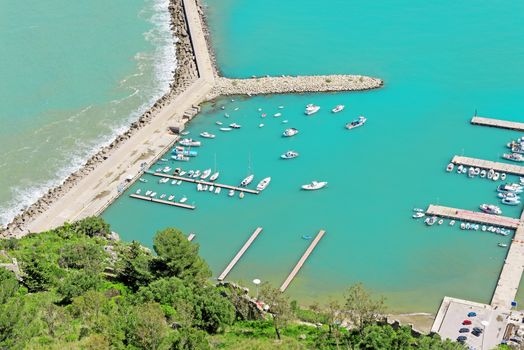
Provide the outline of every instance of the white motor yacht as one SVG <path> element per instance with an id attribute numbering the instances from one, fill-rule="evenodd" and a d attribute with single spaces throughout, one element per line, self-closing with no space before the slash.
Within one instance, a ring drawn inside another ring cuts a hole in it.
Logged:
<path id="1" fill-rule="evenodd" d="M 233 123 L 229 125 L 230 128 L 237 129 L 241 128 L 241 125 L 234 123 Z"/>
<path id="2" fill-rule="evenodd" d="M 309 116 L 310 115 L 317 113 L 319 111 L 320 107 L 313 104 L 309 104 L 306 106 L 305 113 L 305 114 Z"/>
<path id="3" fill-rule="evenodd" d="M 301 186 L 302 189 L 307 190 L 316 190 L 324 188 L 328 183 L 323 181 L 317 182 L 319 181 L 313 181 L 309 184 L 306 184 Z"/>
<path id="4" fill-rule="evenodd" d="M 194 140 L 190 138 L 187 138 L 180 140 L 178 143 L 183 146 L 188 147 L 200 147 L 202 142 Z"/>
<path id="5" fill-rule="evenodd" d="M 256 188 L 257 188 L 258 191 L 263 191 L 269 184 L 271 180 L 271 177 L 267 177 L 260 181 L 259 183 Z"/>
<path id="6" fill-rule="evenodd" d="M 200 132 L 200 136 L 204 138 L 214 138 L 217 137 L 213 134 L 209 133 L 205 131 L 201 133 Z"/>
<path id="7" fill-rule="evenodd" d="M 216 173 L 213 173 L 209 179 L 210 181 L 214 181 L 218 178 L 220 174 L 219 172 L 214 172 Z"/>
<path id="8" fill-rule="evenodd" d="M 358 118 L 347 124 L 346 123 L 346 128 L 350 130 L 361 126 L 365 124 L 367 120 L 368 119 L 363 116 L 359 116 Z"/>
<path id="9" fill-rule="evenodd" d="M 295 158 L 299 156 L 299 153 L 292 150 L 290 150 L 281 155 L 282 160 L 283 159 L 291 159 Z"/>
<path id="10" fill-rule="evenodd" d="M 283 136 L 286 137 L 290 137 L 294 136 L 299 133 L 298 129 L 292 128 L 288 128 L 283 132 Z"/>
<path id="11" fill-rule="evenodd" d="M 502 214 L 502 210 L 499 207 L 492 204 L 481 204 L 479 207 L 482 211 L 488 214 L 491 214 L 498 215 Z"/>
<path id="12" fill-rule="evenodd" d="M 240 186 L 245 187 L 249 185 L 253 180 L 254 179 L 254 175 L 252 174 L 248 176 L 243 180 L 241 181 Z"/>
<path id="13" fill-rule="evenodd" d="M 178 202 L 183 203 L 187 201 L 187 197 L 183 196 L 180 200 L 180 201 Z"/>
<path id="14" fill-rule="evenodd" d="M 343 109 L 344 111 L 345 106 L 343 105 L 338 105 L 332 109 L 332 113 L 337 113 L 342 111 Z"/>

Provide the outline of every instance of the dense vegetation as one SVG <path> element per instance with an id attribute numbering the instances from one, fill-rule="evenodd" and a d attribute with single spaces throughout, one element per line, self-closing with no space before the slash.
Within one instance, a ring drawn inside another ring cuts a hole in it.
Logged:
<path id="1" fill-rule="evenodd" d="M 414 337 L 409 328 L 394 329 L 388 325 L 378 325 L 376 317 L 383 311 L 384 303 L 382 299 L 375 299 L 359 284 L 348 289 L 343 305 L 332 301 L 325 307 L 314 306 L 306 311 L 268 284 L 262 285 L 260 297 L 270 312 L 260 311 L 241 288 L 229 286 L 214 287 L 209 281 L 211 274 L 207 265 L 198 254 L 198 245 L 188 241 L 180 231 L 171 228 L 158 232 L 154 239 L 154 253 L 136 242 L 126 243 L 112 239 L 109 226 L 99 218 L 89 218 L 43 233 L 30 235 L 22 239 L 0 241 L 0 263 L 10 264 L 15 258 L 17 263 L 11 266 L 12 271 L 0 267 L 0 349 L 463 349 L 460 345 L 428 336 Z M 346 321 L 353 326 L 347 331 Z"/>

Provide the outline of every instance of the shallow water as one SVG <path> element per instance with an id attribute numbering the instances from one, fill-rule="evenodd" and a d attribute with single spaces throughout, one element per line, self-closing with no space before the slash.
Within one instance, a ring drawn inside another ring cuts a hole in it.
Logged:
<path id="1" fill-rule="evenodd" d="M 97 0 L 87 2 L 52 0 L 48 1 L 8 1 L 1 6 L 0 20 L 4 27 L 0 34 L 3 50 L 0 60 L 0 94 L 2 100 L 0 110 L 0 224 L 6 224 L 22 208 L 32 203 L 51 186 L 56 185 L 71 172 L 77 169 L 103 144 L 109 141 L 167 90 L 175 61 L 166 0 L 127 1 L 119 0 L 109 2 Z"/>
<path id="2" fill-rule="evenodd" d="M 136 239 L 150 245 L 154 231 L 171 225 L 196 234 L 202 253 L 217 277 L 257 225 L 265 229 L 228 277 L 249 284 L 255 277 L 280 285 L 308 245 L 300 236 L 313 235 L 321 228 L 327 232 L 287 292 L 304 303 L 339 295 L 349 285 L 358 281 L 386 297 L 392 311 L 435 311 L 444 294 L 488 303 L 507 251 L 496 245 L 511 239 L 484 232 L 465 231 L 445 225 L 429 228 L 411 218 L 411 209 L 433 203 L 474 210 L 482 203 L 496 203 L 495 182 L 444 172 L 451 157 L 458 154 L 499 161 L 505 144 L 520 133 L 469 125 L 469 120 L 476 108 L 481 115 L 520 121 L 523 68 L 516 64 L 524 59 L 523 34 L 524 5 L 511 2 L 495 4 L 484 0 L 474 6 L 449 1 L 420 4 L 408 1 L 355 2 L 335 1 L 320 3 L 310 0 L 295 2 L 208 1 L 209 19 L 220 68 L 226 76 L 247 77 L 253 75 L 355 73 L 384 78 L 386 87 L 371 92 L 266 96 L 208 105 L 190 126 L 191 136 L 207 130 L 218 134 L 215 140 L 205 140 L 199 156 L 183 167 L 196 169 L 214 168 L 215 159 L 222 183 L 235 184 L 248 174 L 249 163 L 256 176 L 255 183 L 269 175 L 273 179 L 267 190 L 258 196 L 228 198 L 224 190 L 220 195 L 197 193 L 193 185 L 159 185 L 151 175 L 147 184 L 135 183 L 128 193 L 139 188 L 188 196 L 198 209 L 189 211 L 122 197 L 102 215 L 125 240 Z M 315 179 L 329 181 L 328 188 L 315 192 L 300 191 L 300 185 Z M 342 126 L 362 113 L 369 119 L 364 127 L 347 132 Z M 226 133 L 219 132 L 215 120 L 243 125 L 242 129 Z M 323 109 L 312 118 L 302 115 L 306 103 L 319 104 Z M 299 159 L 280 161 L 279 155 L 290 148 L 301 153 Z M 297 127 L 301 134 L 288 139 L 279 136 L 286 127 Z M 503 207 L 504 215 L 517 217 L 523 207 Z M 347 109 L 335 116 L 328 111 L 341 102 Z M 271 117 L 279 105 L 285 106 L 282 118 Z M 262 120 L 256 108 L 262 108 L 269 116 Z"/>

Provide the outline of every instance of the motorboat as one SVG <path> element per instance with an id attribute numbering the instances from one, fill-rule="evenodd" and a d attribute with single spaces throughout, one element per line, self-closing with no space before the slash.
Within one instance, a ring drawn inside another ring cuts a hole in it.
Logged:
<path id="1" fill-rule="evenodd" d="M 200 177 L 201 179 L 205 179 L 209 177 L 211 173 L 211 169 L 207 169 L 203 171 L 201 176 Z"/>
<path id="2" fill-rule="evenodd" d="M 167 166 L 161 170 L 165 173 L 166 173 L 170 172 L 172 168 L 168 166 Z"/>
<path id="3" fill-rule="evenodd" d="M 494 174 L 495 174 L 495 171 L 492 169 L 490 169 L 487 174 L 487 178 L 490 179 L 492 179 Z"/>
<path id="4" fill-rule="evenodd" d="M 220 174 L 219 172 L 214 172 L 216 173 L 213 173 L 209 179 L 210 181 L 214 181 L 218 178 Z"/>
<path id="5" fill-rule="evenodd" d="M 194 157 L 198 156 L 198 152 L 194 150 L 184 148 L 184 147 L 177 146 L 172 152 L 172 154 L 178 155 L 180 154 L 187 157 Z"/>
<path id="6" fill-rule="evenodd" d="M 500 173 L 499 172 L 495 172 L 492 178 L 493 181 L 498 181 L 500 177 Z"/>
<path id="7" fill-rule="evenodd" d="M 202 142 L 194 140 L 190 138 L 187 138 L 180 140 L 178 143 L 183 146 L 190 147 L 200 147 Z"/>
<path id="8" fill-rule="evenodd" d="M 147 179 L 141 178 L 138 180 L 143 183 L 147 183 L 149 181 Z"/>
<path id="9" fill-rule="evenodd" d="M 147 196 L 148 196 L 153 192 L 151 190 L 147 190 L 145 194 Z"/>
<path id="10" fill-rule="evenodd" d="M 283 132 L 283 136 L 286 137 L 290 137 L 294 136 L 300 132 L 297 129 L 293 128 L 288 128 Z"/>
<path id="11" fill-rule="evenodd" d="M 229 197 L 233 197 L 235 193 L 235 191 L 231 189 L 228 194 Z"/>
<path id="12" fill-rule="evenodd" d="M 183 203 L 187 201 L 187 197 L 183 196 L 180 200 L 180 201 L 178 202 Z"/>
<path id="13" fill-rule="evenodd" d="M 342 111 L 343 109 L 344 111 L 345 106 L 343 105 L 338 105 L 332 109 L 332 113 L 337 113 Z"/>
<path id="14" fill-rule="evenodd" d="M 524 162 L 524 155 L 517 153 L 513 153 L 507 154 L 508 153 L 504 154 L 501 156 L 505 159 L 516 162 Z"/>
<path id="15" fill-rule="evenodd" d="M 169 178 L 163 178 L 159 180 L 158 183 L 159 183 L 163 184 L 168 182 L 169 180 Z"/>
<path id="16" fill-rule="evenodd" d="M 465 166 L 463 167 L 461 172 L 464 174 L 468 172 L 467 166 L 466 168 Z"/>
<path id="17" fill-rule="evenodd" d="M 413 211 L 416 212 L 425 212 L 424 209 L 418 208 L 413 208 Z"/>
<path id="18" fill-rule="evenodd" d="M 229 125 L 230 128 L 237 129 L 241 128 L 241 125 L 234 123 L 233 123 Z"/>
<path id="19" fill-rule="evenodd" d="M 243 199 L 245 195 L 243 191 L 242 190 L 239 194 L 239 198 L 242 199 Z"/>
<path id="20" fill-rule="evenodd" d="M 507 175 L 506 173 L 501 173 L 500 175 L 500 179 L 503 181 L 506 179 Z"/>
<path id="21" fill-rule="evenodd" d="M 516 198 L 503 198 L 501 201 L 503 204 L 512 206 L 516 206 L 521 204 L 521 203 L 520 199 Z"/>
<path id="22" fill-rule="evenodd" d="M 437 217 L 435 216 L 430 217 L 426 218 L 424 222 L 425 222 L 426 225 L 430 226 L 434 225 L 437 221 Z"/>
<path id="23" fill-rule="evenodd" d="M 154 197 L 158 194 L 156 192 L 152 192 L 150 195 L 152 197 Z"/>
<path id="24" fill-rule="evenodd" d="M 482 225 L 481 231 L 482 230 L 484 233 L 487 229 L 486 225 Z"/>
<path id="25" fill-rule="evenodd" d="M 520 196 L 517 194 L 513 192 L 500 192 L 496 195 L 500 198 L 503 199 L 503 198 L 507 198 L 520 199 Z"/>
<path id="26" fill-rule="evenodd" d="M 446 171 L 448 172 L 452 172 L 454 169 L 454 165 L 453 163 L 449 163 L 447 167 L 446 166 Z"/>
<path id="27" fill-rule="evenodd" d="M 230 127 L 222 127 L 218 130 L 226 132 L 228 131 L 230 131 L 233 129 Z"/>
<path id="28" fill-rule="evenodd" d="M 209 192 L 213 192 L 214 191 L 214 187 L 215 186 L 211 185 L 209 187 Z"/>
<path id="29" fill-rule="evenodd" d="M 320 107 L 313 104 L 308 104 L 306 107 L 306 108 L 304 113 L 309 116 L 314 114 L 318 112 L 320 109 Z"/>
<path id="30" fill-rule="evenodd" d="M 455 220 L 451 220 L 449 223 L 449 226 L 454 226 L 456 222 Z"/>
<path id="31" fill-rule="evenodd" d="M 292 150 L 290 150 L 281 155 L 282 160 L 283 159 L 291 159 L 295 158 L 299 156 L 299 153 Z"/>
<path id="32" fill-rule="evenodd" d="M 184 131 L 179 134 L 185 136 L 186 136 L 190 134 L 190 131 Z"/>
<path id="33" fill-rule="evenodd" d="M 471 166 L 468 170 L 468 177 L 472 178 L 473 177 L 475 176 L 475 169 L 472 167 Z"/>
<path id="34" fill-rule="evenodd" d="M 181 185 L 182 184 L 182 180 L 178 180 L 177 185 Z"/>
<path id="35" fill-rule="evenodd" d="M 465 230 L 466 226 L 467 225 L 463 222 L 460 224 L 460 228 L 463 230 Z"/>
<path id="36" fill-rule="evenodd" d="M 214 138 L 217 137 L 213 134 L 209 133 L 205 131 L 201 133 L 200 132 L 200 136 L 204 138 Z"/>
<path id="37" fill-rule="evenodd" d="M 324 188 L 326 185 L 327 187 L 328 182 L 323 181 L 317 182 L 319 181 L 313 181 L 309 184 L 306 184 L 301 186 L 302 189 L 307 190 L 318 190 Z"/>
<path id="38" fill-rule="evenodd" d="M 181 176 L 185 175 L 186 173 L 186 171 L 181 170 L 178 175 Z"/>
<path id="39" fill-rule="evenodd" d="M 482 169 L 484 170 L 481 170 L 480 175 L 481 178 L 485 178 L 487 174 L 486 170 Z"/>
<path id="40" fill-rule="evenodd" d="M 198 183 L 197 186 L 197 191 L 202 191 L 203 189 L 203 185 L 200 183 Z"/>
<path id="41" fill-rule="evenodd" d="M 282 121 L 283 124 L 287 124 L 288 122 L 288 120 L 282 120 Z"/>
<path id="42" fill-rule="evenodd" d="M 141 189 L 137 189 L 135 193 L 138 195 L 141 193 Z"/>
<path id="43" fill-rule="evenodd" d="M 302 239 L 307 240 L 311 240 L 313 237 L 309 235 L 302 235 Z"/>
<path id="44" fill-rule="evenodd" d="M 215 124 L 218 125 L 222 125 L 224 124 L 220 121 L 216 121 Z"/>
<path id="45" fill-rule="evenodd" d="M 170 195 L 168 198 L 169 201 L 171 201 L 176 197 L 174 195 Z"/>
<path id="46" fill-rule="evenodd" d="M 194 178 L 198 178 L 201 174 L 200 170 L 196 170 L 193 174 L 192 177 Z"/>
<path id="47" fill-rule="evenodd" d="M 500 247 L 503 247 L 504 248 L 508 246 L 507 244 L 503 243 L 498 243 L 499 248 Z"/>
<path id="48" fill-rule="evenodd" d="M 457 173 L 462 173 L 462 171 L 464 167 L 461 163 L 457 168 Z"/>
<path id="49" fill-rule="evenodd" d="M 249 185 L 253 180 L 254 179 L 254 175 L 252 174 L 248 176 L 243 180 L 241 181 L 240 186 L 245 187 Z"/>
<path id="50" fill-rule="evenodd" d="M 215 194 L 219 194 L 221 191 L 221 187 L 216 187 L 215 192 Z"/>
<path id="51" fill-rule="evenodd" d="M 477 176 L 479 175 L 481 170 L 479 169 L 481 168 L 475 167 L 474 170 L 474 175 Z"/>
<path id="52" fill-rule="evenodd" d="M 482 211 L 488 214 L 498 215 L 502 214 L 502 210 L 499 207 L 492 204 L 481 204 L 479 207 L 481 211 Z"/>
<path id="53" fill-rule="evenodd" d="M 359 116 L 358 118 L 347 124 L 346 123 L 346 128 L 350 130 L 361 126 L 365 124 L 367 120 L 368 119 L 363 116 Z"/>
<path id="54" fill-rule="evenodd" d="M 195 171 L 194 170 L 190 170 L 187 172 L 188 176 L 189 177 L 193 177 Z"/>
<path id="55" fill-rule="evenodd" d="M 208 185 L 204 185 L 203 187 L 203 191 L 207 191 L 209 186 Z"/>
<path id="56" fill-rule="evenodd" d="M 271 180 L 271 177 L 267 177 L 260 181 L 256 188 L 257 188 L 258 191 L 263 191 L 269 184 Z"/>
<path id="57" fill-rule="evenodd" d="M 421 212 L 415 212 L 412 216 L 412 218 L 417 219 L 421 218 L 425 216 L 425 214 Z"/>
<path id="58" fill-rule="evenodd" d="M 505 183 L 507 184 L 502 184 L 497 187 L 497 191 L 500 192 L 507 192 L 522 193 L 523 191 L 523 186 L 519 184 L 511 183 Z"/>
<path id="59" fill-rule="evenodd" d="M 439 225 L 442 225 L 444 222 L 443 218 L 442 220 L 441 218 L 438 222 Z"/>
<path id="60" fill-rule="evenodd" d="M 276 113 L 272 116 L 277 117 L 281 117 L 282 115 L 282 113 Z"/>
<path id="61" fill-rule="evenodd" d="M 264 126 L 264 125 L 262 122 L 260 125 L 259 123 L 259 128 L 265 127 Z"/>
<path id="62" fill-rule="evenodd" d="M 279 108 L 277 109 L 284 109 L 284 106 L 282 105 L 277 107 Z"/>

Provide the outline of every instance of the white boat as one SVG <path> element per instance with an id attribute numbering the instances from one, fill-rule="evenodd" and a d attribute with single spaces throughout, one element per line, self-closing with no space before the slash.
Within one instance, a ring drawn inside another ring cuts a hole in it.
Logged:
<path id="1" fill-rule="evenodd" d="M 480 174 L 480 168 L 476 167 L 474 169 L 474 175 L 477 176 Z"/>
<path id="2" fill-rule="evenodd" d="M 171 158 L 176 161 L 188 161 L 190 160 L 189 157 L 187 157 L 181 154 L 175 154 L 177 155 L 172 155 Z"/>
<path id="3" fill-rule="evenodd" d="M 496 172 L 495 172 L 492 178 L 493 181 L 498 181 L 500 177 L 500 173 Z"/>
<path id="4" fill-rule="evenodd" d="M 214 172 L 216 173 L 213 173 L 209 179 L 210 181 L 214 181 L 218 178 L 220 174 L 219 172 Z"/>
<path id="5" fill-rule="evenodd" d="M 332 109 L 332 113 L 337 113 L 343 110 L 346 107 L 343 105 L 338 105 Z"/>
<path id="6" fill-rule="evenodd" d="M 208 185 L 204 185 L 203 187 L 203 191 L 207 191 L 208 189 Z"/>
<path id="7" fill-rule="evenodd" d="M 501 156 L 505 159 L 510 160 L 516 162 L 524 162 L 524 155 L 517 153 L 512 153 L 510 154 L 504 154 Z"/>
<path id="8" fill-rule="evenodd" d="M 264 125 L 262 122 L 260 125 L 259 123 L 259 128 L 265 127 L 264 126 Z"/>
<path id="9" fill-rule="evenodd" d="M 462 171 L 464 167 L 462 164 L 460 164 L 457 169 L 457 173 L 462 173 Z"/>
<path id="10" fill-rule="evenodd" d="M 282 115 L 282 113 L 276 113 L 272 116 L 277 117 L 283 116 Z"/>
<path id="11" fill-rule="evenodd" d="M 354 120 L 346 125 L 346 128 L 350 130 L 361 126 L 365 124 L 367 120 L 368 119 L 363 116 L 359 116 L 358 119 Z"/>
<path id="12" fill-rule="evenodd" d="M 473 177 L 475 176 L 475 169 L 472 167 L 471 166 L 468 170 L 468 177 L 472 178 Z"/>
<path id="13" fill-rule="evenodd" d="M 233 123 L 229 125 L 230 128 L 237 129 L 241 128 L 241 125 L 234 123 Z"/>
<path id="14" fill-rule="evenodd" d="M 215 186 L 211 185 L 209 187 L 209 192 L 213 192 L 214 191 L 214 187 Z"/>
<path id="15" fill-rule="evenodd" d="M 182 180 L 178 180 L 177 185 L 181 185 L 182 184 Z"/>
<path id="16" fill-rule="evenodd" d="M 253 180 L 254 179 L 254 175 L 252 174 L 248 176 L 243 180 L 241 181 L 240 186 L 245 187 L 249 185 Z"/>
<path id="17" fill-rule="evenodd" d="M 180 201 L 178 202 L 183 203 L 187 201 L 187 197 L 183 196 L 180 200 Z"/>
<path id="18" fill-rule="evenodd" d="M 284 106 L 280 105 L 282 106 L 278 106 L 278 109 L 284 109 Z"/>
<path id="19" fill-rule="evenodd" d="M 291 137 L 299 133 L 299 131 L 297 129 L 293 128 L 288 128 L 283 132 L 283 136 L 286 137 Z"/>
<path id="20" fill-rule="evenodd" d="M 154 197 L 158 194 L 156 192 L 152 192 L 150 196 L 153 197 Z"/>
<path id="21" fill-rule="evenodd" d="M 413 211 L 416 212 L 425 212 L 424 209 L 420 208 L 413 208 Z"/>
<path id="22" fill-rule="evenodd" d="M 521 203 L 520 199 L 516 198 L 503 198 L 501 201 L 503 204 L 512 206 L 516 206 L 521 204 Z"/>
<path id="23" fill-rule="evenodd" d="M 523 192 L 523 188 L 522 185 L 513 183 L 505 183 L 507 184 L 502 184 L 497 187 L 497 191 L 500 192 L 508 192 L 521 193 Z"/>
<path id="24" fill-rule="evenodd" d="M 496 172 L 492 169 L 490 169 L 487 174 L 487 178 L 490 179 L 492 179 L 495 173 Z"/>
<path id="25" fill-rule="evenodd" d="M 193 175 L 192 177 L 194 178 L 198 178 L 201 174 L 200 170 L 196 170 Z"/>
<path id="26" fill-rule="evenodd" d="M 194 170 L 190 170 L 187 172 L 188 176 L 188 177 L 192 177 L 194 173 Z"/>
<path id="27" fill-rule="evenodd" d="M 449 223 L 449 226 L 454 226 L 456 222 L 455 220 L 451 220 Z"/>
<path id="28" fill-rule="evenodd" d="M 421 218 L 425 216 L 425 214 L 421 212 L 415 212 L 412 216 L 412 218 L 417 219 Z"/>
<path id="29" fill-rule="evenodd" d="M 209 133 L 205 131 L 201 133 L 200 132 L 200 136 L 204 138 L 214 138 L 217 137 L 213 134 Z"/>
<path id="30" fill-rule="evenodd" d="M 179 134 L 185 136 L 190 134 L 190 131 L 184 131 Z"/>
<path id="31" fill-rule="evenodd" d="M 200 177 L 201 179 L 205 179 L 209 177 L 211 173 L 211 169 L 210 168 L 203 171 L 201 176 Z"/>
<path id="32" fill-rule="evenodd" d="M 499 192 L 497 195 L 498 197 L 502 199 L 505 198 L 509 198 L 520 199 L 520 196 L 514 192 Z"/>
<path id="33" fill-rule="evenodd" d="M 165 173 L 169 172 L 169 170 L 170 172 L 172 168 L 168 166 L 167 166 L 161 170 Z"/>
<path id="34" fill-rule="evenodd" d="M 180 140 L 178 143 L 183 146 L 190 147 L 200 147 L 202 142 L 194 140 L 190 138 L 187 138 Z"/>
<path id="35" fill-rule="evenodd" d="M 479 207 L 482 211 L 488 214 L 498 215 L 502 214 L 502 210 L 499 207 L 492 204 L 481 204 Z"/>
<path id="36" fill-rule="evenodd" d="M 290 150 L 281 155 L 282 160 L 283 159 L 291 159 L 295 158 L 299 156 L 299 153 L 292 150 Z"/>
<path id="37" fill-rule="evenodd" d="M 226 132 L 228 131 L 230 131 L 233 129 L 230 127 L 223 127 L 218 130 Z"/>
<path id="38" fill-rule="evenodd" d="M 218 125 L 222 125 L 224 124 L 220 121 L 216 121 L 216 124 Z"/>
<path id="39" fill-rule="evenodd" d="M 437 217 L 435 216 L 431 217 L 429 217 L 424 220 L 426 221 L 424 221 L 426 225 L 430 226 L 434 225 L 437 221 Z"/>
<path id="40" fill-rule="evenodd" d="M 177 183 L 177 180 L 172 180 L 171 184 L 174 185 L 178 184 Z"/>
<path id="41" fill-rule="evenodd" d="M 466 225 L 463 221 L 460 225 L 460 229 L 464 230 L 466 227 Z"/>
<path id="42" fill-rule="evenodd" d="M 239 198 L 242 199 L 243 199 L 245 195 L 243 191 L 242 190 L 239 194 Z"/>
<path id="43" fill-rule="evenodd" d="M 198 183 L 197 186 L 197 191 L 202 191 L 203 189 L 203 188 L 202 184 Z"/>
<path id="44" fill-rule="evenodd" d="M 507 176 L 506 173 L 502 173 L 500 174 L 500 178 L 503 182 L 505 180 Z"/>
<path id="45" fill-rule="evenodd" d="M 454 167 L 454 164 L 453 163 L 449 163 L 447 167 L 446 166 L 446 171 L 449 172 L 453 171 Z"/>
<path id="46" fill-rule="evenodd" d="M 309 116 L 310 115 L 317 113 L 319 111 L 320 107 L 313 104 L 308 104 L 306 107 L 305 111 L 304 113 Z"/>
<path id="47" fill-rule="evenodd" d="M 442 220 L 441 218 L 438 222 L 439 225 L 442 225 L 444 222 L 443 218 Z"/>
<path id="48" fill-rule="evenodd" d="M 137 191 L 135 192 L 137 195 L 141 193 L 141 189 L 137 189 Z"/>
<path id="49" fill-rule="evenodd" d="M 481 231 L 482 230 L 484 233 L 487 229 L 486 225 L 482 225 Z"/>
<path id="50" fill-rule="evenodd" d="M 307 190 L 316 190 L 324 188 L 324 187 L 329 183 L 324 181 L 316 182 L 318 181 L 313 181 L 309 184 L 306 184 L 301 186 L 302 189 Z"/>
<path id="51" fill-rule="evenodd" d="M 158 182 L 162 184 L 167 183 L 169 180 L 169 178 L 163 178 L 158 181 Z"/>
<path id="52" fill-rule="evenodd" d="M 169 201 L 171 201 L 176 197 L 174 195 L 170 195 L 168 198 Z"/>
<path id="53" fill-rule="evenodd" d="M 147 190 L 145 194 L 147 196 L 148 196 L 153 192 L 151 190 Z"/>
<path id="54" fill-rule="evenodd" d="M 147 179 L 141 178 L 138 180 L 143 183 L 147 183 L 149 181 Z"/>
<path id="55" fill-rule="evenodd" d="M 499 248 L 500 247 L 504 247 L 504 248 L 508 246 L 507 244 L 502 243 L 498 243 Z"/>
<path id="56" fill-rule="evenodd" d="M 487 174 L 486 170 L 482 169 L 484 170 L 481 170 L 480 175 L 481 178 L 485 178 Z"/>
<path id="57" fill-rule="evenodd" d="M 235 193 L 235 191 L 234 190 L 230 190 L 228 194 L 228 196 L 233 197 Z"/>
<path id="58" fill-rule="evenodd" d="M 257 188 L 258 191 L 263 191 L 269 184 L 271 180 L 271 177 L 267 177 L 260 181 L 256 188 Z"/>
<path id="59" fill-rule="evenodd" d="M 215 192 L 215 194 L 219 194 L 221 191 L 221 187 L 216 187 Z"/>

